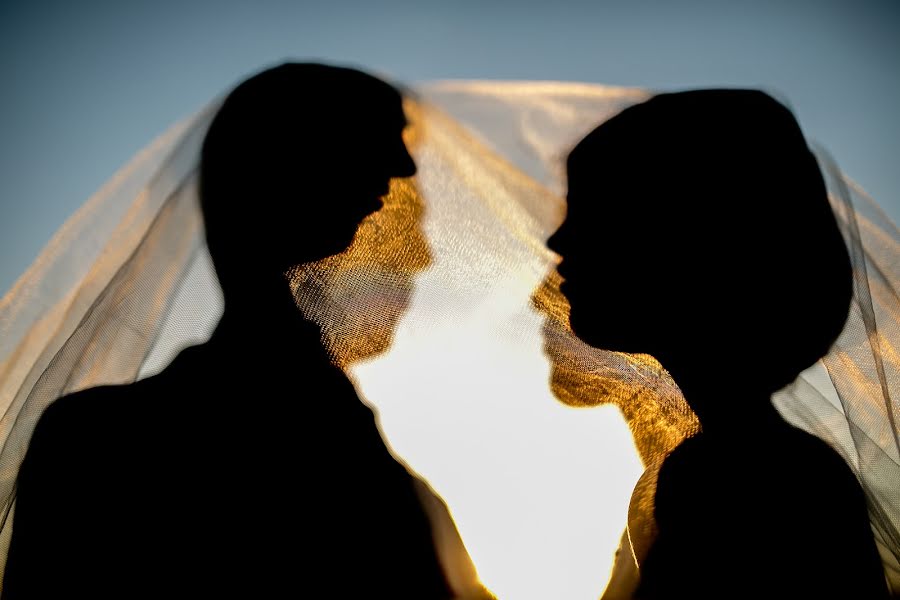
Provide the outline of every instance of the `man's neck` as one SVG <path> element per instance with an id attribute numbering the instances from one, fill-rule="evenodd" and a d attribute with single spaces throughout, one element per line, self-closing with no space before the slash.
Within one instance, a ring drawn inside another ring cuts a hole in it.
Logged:
<path id="1" fill-rule="evenodd" d="M 270 277 L 260 277 L 253 280 L 244 280 L 240 288 L 226 289 L 224 314 L 213 338 L 222 339 L 239 339 L 264 343 L 271 343 L 277 346 L 284 344 L 298 344 L 321 343 L 321 331 L 318 326 L 305 318 L 297 306 L 285 275 L 277 275 Z"/>

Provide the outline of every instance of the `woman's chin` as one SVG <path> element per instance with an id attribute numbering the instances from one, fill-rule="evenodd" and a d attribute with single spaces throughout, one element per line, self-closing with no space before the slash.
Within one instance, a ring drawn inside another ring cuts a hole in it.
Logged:
<path id="1" fill-rule="evenodd" d="M 569 319 L 571 328 L 574 334 L 580 339 L 590 345 L 594 346 L 594 340 L 599 338 L 597 329 L 601 326 L 592 319 L 582 317 L 582 313 L 574 308 L 572 308 Z"/>

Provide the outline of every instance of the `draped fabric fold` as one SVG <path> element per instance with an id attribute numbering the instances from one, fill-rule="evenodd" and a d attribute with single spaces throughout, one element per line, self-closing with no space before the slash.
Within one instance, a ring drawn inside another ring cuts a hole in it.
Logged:
<path id="1" fill-rule="evenodd" d="M 639 478 L 699 426 L 676 386 L 655 359 L 593 349 L 572 336 L 553 256 L 544 243 L 565 215 L 565 155 L 581 136 L 626 106 L 650 97 L 647 91 L 577 83 L 465 81 L 420 85 L 408 90 L 405 106 L 411 125 L 406 139 L 420 170 L 415 178 L 395 181 L 383 209 L 365 220 L 348 252 L 296 270 L 292 282 L 299 309 L 321 325 L 332 359 L 350 373 L 359 391 L 377 411 L 383 433 L 393 451 L 447 503 L 466 549 L 452 536 L 435 536 L 463 596 L 471 564 L 452 558 L 467 550 L 485 585 L 501 598 L 596 597 L 604 591 L 625 524 L 636 555 L 652 536 L 652 477 Z M 222 312 L 222 299 L 204 242 L 196 179 L 200 144 L 217 105 L 172 128 L 140 153 L 70 219 L 0 303 L 0 505 L 3 511 L 0 556 L 5 557 L 15 504 L 15 478 L 37 418 L 50 402 L 66 393 L 101 384 L 129 382 L 161 371 L 182 347 L 207 340 Z M 828 356 L 773 399 L 784 417 L 830 443 L 855 471 L 868 497 L 872 525 L 892 591 L 900 595 L 900 445 L 898 437 L 900 231 L 865 192 L 840 172 L 824 151 L 817 151 L 833 205 L 855 264 L 855 295 L 846 329 Z M 752 370 L 752 365 L 735 365 L 735 386 Z M 178 409 L 163 402 L 158 411 L 176 416 Z M 609 293 L 627 293 L 610 280 Z M 637 315 L 609 315 L 610 319 L 641 318 Z M 439 533 L 451 524 L 435 521 Z"/>

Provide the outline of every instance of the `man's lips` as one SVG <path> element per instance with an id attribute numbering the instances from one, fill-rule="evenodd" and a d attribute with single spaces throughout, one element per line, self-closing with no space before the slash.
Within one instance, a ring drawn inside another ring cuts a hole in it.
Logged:
<path id="1" fill-rule="evenodd" d="M 384 204 L 383 200 L 379 197 L 374 197 L 376 198 L 372 199 L 365 204 L 360 212 L 360 216 L 359 220 L 360 222 L 367 217 L 377 212 L 383 208 Z"/>

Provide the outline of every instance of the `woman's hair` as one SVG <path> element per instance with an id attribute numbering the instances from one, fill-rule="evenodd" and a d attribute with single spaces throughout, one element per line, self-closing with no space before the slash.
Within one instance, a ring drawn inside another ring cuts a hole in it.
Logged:
<path id="1" fill-rule="evenodd" d="M 625 110 L 593 131 L 571 153 L 567 161 L 572 186 L 586 179 L 603 219 L 600 230 L 635 255 L 635 266 L 659 283 L 658 305 L 679 322 L 680 344 L 708 354 L 694 357 L 717 365 L 730 364 L 736 369 L 755 368 L 752 378 L 772 391 L 784 386 L 826 353 L 844 327 L 852 294 L 852 270 L 847 250 L 831 209 L 821 172 L 792 113 L 768 95 L 751 90 L 704 90 L 660 95 Z"/>

